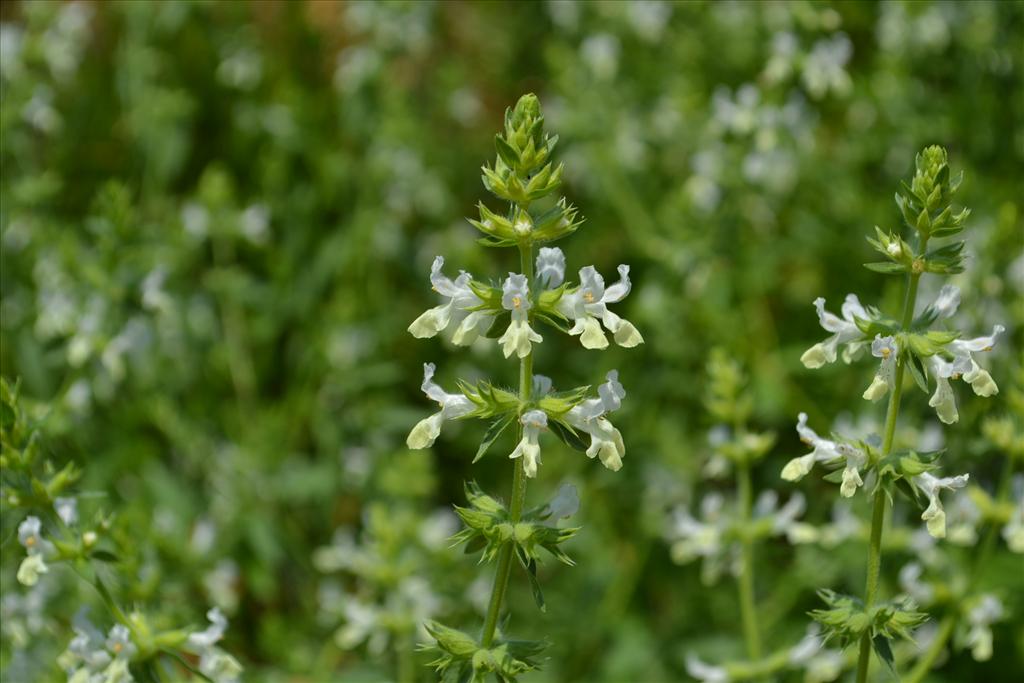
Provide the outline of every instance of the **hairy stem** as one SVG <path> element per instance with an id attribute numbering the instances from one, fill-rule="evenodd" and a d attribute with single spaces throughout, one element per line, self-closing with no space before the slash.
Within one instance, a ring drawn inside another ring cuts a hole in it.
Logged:
<path id="1" fill-rule="evenodd" d="M 748 656 L 753 662 L 761 658 L 761 644 L 757 619 L 754 589 L 754 553 L 753 542 L 748 533 L 748 529 L 751 516 L 752 492 L 750 466 L 746 461 L 737 466 L 740 519 L 744 530 L 741 542 L 741 570 L 738 579 L 740 603 L 744 635 Z"/>
<path id="2" fill-rule="evenodd" d="M 488 648 L 492 645 L 512 567 L 514 544 L 510 542 L 504 545 L 499 552 L 496 574 L 482 632 L 481 643 L 483 647 Z M 524 457 L 515 459 L 511 501 L 509 511 L 512 524 L 520 520 L 525 499 L 526 489 L 526 478 L 524 470 Z M 520 361 L 519 395 L 522 402 L 530 401 L 532 394 L 533 356 L 532 352 Z M 533 244 L 520 245 L 521 269 L 531 288 L 531 297 L 533 297 Z M 518 437 L 522 438 L 522 426 L 520 425 Z"/>
<path id="3" fill-rule="evenodd" d="M 870 611 L 876 597 L 881 564 L 881 542 L 885 518 L 887 493 L 882 487 L 878 487 L 874 495 L 872 519 L 868 556 L 867 573 L 864 603 L 865 610 Z M 881 457 L 887 457 L 892 449 L 898 417 L 906 362 L 900 360 L 897 364 L 892 391 L 888 402 Z M 908 277 L 902 320 L 902 330 L 908 330 L 912 322 L 920 277 L 920 273 L 911 273 Z M 871 645 L 871 637 L 870 630 L 866 630 L 861 638 L 856 679 L 857 683 L 866 683 L 870 663 Z M 923 240 L 919 251 L 924 254 L 927 240 Z"/>

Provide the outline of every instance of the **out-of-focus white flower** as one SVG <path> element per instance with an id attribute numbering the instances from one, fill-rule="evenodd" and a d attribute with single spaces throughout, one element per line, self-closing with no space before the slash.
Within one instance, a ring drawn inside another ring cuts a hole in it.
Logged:
<path id="1" fill-rule="evenodd" d="M 626 17 L 637 35 L 647 42 L 654 43 L 660 39 L 666 25 L 672 14 L 672 4 L 661 0 L 637 0 L 626 4 Z"/>
<path id="2" fill-rule="evenodd" d="M 852 55 L 852 44 L 845 34 L 839 33 L 829 40 L 820 40 L 815 43 L 803 64 L 802 80 L 808 92 L 816 99 L 822 98 L 831 91 L 840 96 L 848 94 L 852 87 L 852 80 L 844 68 Z"/>
<path id="3" fill-rule="evenodd" d="M 692 677 L 704 683 L 728 683 L 730 680 L 728 673 L 723 667 L 713 666 L 706 663 L 692 653 L 687 653 L 685 663 L 687 673 Z"/>
<path id="4" fill-rule="evenodd" d="M 615 76 L 618 69 L 620 48 L 620 43 L 616 36 L 605 33 L 588 36 L 579 47 L 583 63 L 587 65 L 597 79 L 608 80 Z"/>
<path id="5" fill-rule="evenodd" d="M 54 501 L 54 505 L 55 511 L 60 519 L 67 525 L 74 525 L 77 521 L 78 517 L 77 506 L 77 499 L 69 497 L 57 497 Z"/>
<path id="6" fill-rule="evenodd" d="M 219 608 L 214 607 L 207 612 L 206 617 L 210 621 L 210 625 L 204 630 L 191 633 L 188 638 L 188 642 L 189 646 L 199 651 L 202 651 L 212 647 L 222 639 L 226 631 L 229 622 Z"/>
<path id="7" fill-rule="evenodd" d="M 934 589 L 929 585 L 920 580 L 924 570 L 922 565 L 917 562 L 912 562 L 903 566 L 899 572 L 899 582 L 901 589 L 921 606 L 927 606 L 933 603 L 934 597 Z"/>
<path id="8" fill-rule="evenodd" d="M 1015 493 L 1015 502 L 1013 511 L 1010 518 L 1000 533 L 1013 553 L 1024 554 L 1024 477 L 1016 476 L 1013 482 L 1013 489 Z"/>
<path id="9" fill-rule="evenodd" d="M 117 658 L 131 659 L 138 650 L 132 639 L 130 630 L 124 624 L 117 624 L 111 628 L 106 639 L 105 644 L 108 650 Z"/>
<path id="10" fill-rule="evenodd" d="M 579 270 L 580 284 L 577 289 L 564 295 L 558 303 L 559 311 L 568 318 L 575 321 L 573 327 L 568 332 L 572 335 L 579 335 L 583 346 L 588 349 L 605 349 L 609 343 L 601 327 L 601 322 L 607 330 L 612 333 L 617 344 L 630 349 L 644 342 L 643 338 L 633 324 L 609 310 L 608 305 L 622 300 L 630 292 L 629 265 L 618 265 L 620 280 L 615 284 L 605 288 L 604 279 L 592 265 Z"/>
<path id="11" fill-rule="evenodd" d="M 510 272 L 503 285 L 502 307 L 511 312 L 511 322 L 505 333 L 498 340 L 502 346 L 503 354 L 507 358 L 514 354 L 521 359 L 529 355 L 532 349 L 532 344 L 542 342 L 543 338 L 530 327 L 528 313 L 532 306 L 528 284 L 525 275 Z"/>
<path id="12" fill-rule="evenodd" d="M 860 343 L 865 336 L 855 323 L 856 318 L 867 319 L 868 315 L 855 294 L 848 294 L 841 308 L 842 319 L 824 309 L 825 299 L 819 296 L 814 302 L 821 327 L 834 334 L 824 341 L 814 345 L 801 356 L 801 361 L 807 368 L 815 369 L 836 361 L 838 346 L 843 344 Z M 844 352 L 844 360 L 848 360 L 859 347 L 859 344 L 855 344 Z"/>
<path id="13" fill-rule="evenodd" d="M 920 518 L 926 522 L 927 529 L 930 535 L 935 538 L 944 538 L 946 534 L 946 517 L 939 496 L 941 490 L 953 490 L 963 488 L 968 483 L 969 475 L 965 474 L 952 477 L 938 478 L 927 472 L 913 477 L 913 482 L 929 500 L 929 504 Z"/>
<path id="14" fill-rule="evenodd" d="M 970 609 L 967 616 L 970 627 L 966 639 L 967 646 L 971 648 L 973 658 L 977 661 L 989 661 L 993 653 L 993 635 L 991 629 L 991 624 L 1000 620 L 1004 614 L 1004 608 L 1002 603 L 995 595 L 985 594 L 979 598 L 978 602 Z"/>
<path id="15" fill-rule="evenodd" d="M 433 381 L 436 366 L 432 363 L 425 363 L 424 368 L 424 379 L 421 388 L 428 397 L 439 404 L 441 410 L 422 420 L 413 428 L 407 438 L 407 446 L 412 449 L 421 449 L 430 447 L 440 433 L 442 424 L 445 420 L 454 419 L 470 412 L 474 409 L 473 403 L 462 394 L 449 394 Z"/>

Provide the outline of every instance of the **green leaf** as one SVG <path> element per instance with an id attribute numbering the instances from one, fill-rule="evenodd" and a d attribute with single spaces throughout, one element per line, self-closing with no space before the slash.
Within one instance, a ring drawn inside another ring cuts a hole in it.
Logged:
<path id="1" fill-rule="evenodd" d="M 888 667 L 890 671 L 894 674 L 896 673 L 894 663 L 894 659 L 892 651 L 887 638 L 882 635 L 876 635 L 872 641 L 874 650 L 878 656 Z"/>
<path id="2" fill-rule="evenodd" d="M 472 462 L 475 463 L 483 457 L 493 443 L 515 418 L 515 414 L 508 414 L 499 418 L 492 422 L 484 436 L 483 440 L 478 449 Z"/>
<path id="3" fill-rule="evenodd" d="M 521 565 L 525 570 L 530 583 L 534 599 L 537 606 L 542 612 L 546 612 L 546 606 L 540 585 L 536 575 L 536 561 L 532 558 L 528 557 L 522 547 L 518 545 L 516 547 L 516 555 Z"/>
<path id="4" fill-rule="evenodd" d="M 111 563 L 116 563 L 120 561 L 120 558 L 112 552 L 105 550 L 97 550 L 90 554 L 91 558 L 102 562 Z"/>
<path id="5" fill-rule="evenodd" d="M 903 264 L 891 262 L 873 262 L 863 264 L 865 268 L 877 272 L 887 274 L 907 273 L 907 269 Z"/>

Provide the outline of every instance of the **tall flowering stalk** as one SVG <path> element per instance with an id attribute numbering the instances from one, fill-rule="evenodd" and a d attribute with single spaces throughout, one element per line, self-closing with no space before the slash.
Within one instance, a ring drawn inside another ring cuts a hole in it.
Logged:
<path id="1" fill-rule="evenodd" d="M 821 591 L 828 608 L 811 612 L 831 636 L 843 643 L 859 643 L 857 683 L 866 681 L 872 648 L 887 665 L 894 666 L 890 641 L 897 636 L 907 637 L 911 629 L 927 619 L 910 598 L 879 603 L 878 592 L 883 528 L 887 509 L 897 490 L 924 508 L 921 517 L 933 538 L 946 536 L 946 517 L 940 495 L 965 487 L 970 475 L 942 476 L 938 474 L 942 453 L 893 448 L 906 373 L 924 393 L 932 393 L 929 402 L 942 422 L 953 425 L 959 418 L 950 379 L 961 379 L 970 384 L 975 393 L 988 398 L 999 391 L 990 374 L 978 364 L 974 355 L 990 350 L 1004 327 L 996 325 L 990 335 L 966 339 L 948 324 L 960 304 L 960 291 L 953 285 L 942 286 L 935 300 L 918 312 L 916 299 L 923 274 L 945 275 L 963 272 L 963 241 L 946 242 L 937 247 L 931 242 L 960 234 L 969 212 L 966 208 L 955 213 L 950 203 L 963 175 L 951 176 L 945 149 L 932 145 L 916 157 L 916 172 L 910 185 L 903 184 L 895 199 L 910 233 L 908 242 L 897 232 L 887 232 L 875 227 L 875 237 L 868 240 L 885 260 L 866 264 L 869 269 L 886 274 L 903 274 L 906 282 L 903 309 L 899 319 L 890 318 L 876 308 L 862 305 L 855 293 L 847 295 L 839 316 L 827 311 L 822 297 L 814 302 L 821 325 L 832 335 L 803 354 L 801 361 L 809 368 L 819 368 L 841 356 L 846 363 L 869 353 L 880 361 L 878 370 L 862 397 L 873 402 L 889 396 L 882 439 L 853 440 L 839 436 L 821 437 L 809 426 L 806 414 L 800 414 L 797 430 L 802 440 L 814 449 L 808 454 L 789 461 L 781 477 L 796 482 L 820 462 L 833 471 L 825 479 L 841 484 L 841 496 L 853 497 L 861 487 L 869 490 L 873 501 L 865 593 L 862 600 L 828 591 Z"/>
<path id="2" fill-rule="evenodd" d="M 579 529 L 557 526 L 557 521 L 574 513 L 578 503 L 574 489 L 564 486 L 550 503 L 526 510 L 526 481 L 537 476 L 541 462 L 540 434 L 547 431 L 616 472 L 626 452 L 622 436 L 606 416 L 620 407 L 625 392 L 613 369 L 592 396 L 587 385 L 563 392 L 554 392 L 551 379 L 533 372 L 533 345 L 544 341 L 536 327 L 541 324 L 580 338 L 584 349 L 608 348 L 606 330 L 621 347 L 634 347 L 644 341 L 635 327 L 608 308 L 630 293 L 629 266 L 618 266 L 619 281 L 609 286 L 591 265 L 579 270 L 579 283 L 565 282 L 565 256 L 558 247 L 538 247 L 574 233 L 583 220 L 564 198 L 537 209 L 538 202 L 558 191 L 563 170 L 550 160 L 558 137 L 546 134 L 538 98 L 528 93 L 506 112 L 504 130 L 495 137 L 497 156 L 493 166 L 483 166 L 484 187 L 509 205 L 507 211 L 496 213 L 480 202 L 479 219 L 469 221 L 485 235 L 479 242 L 487 247 L 514 247 L 519 251 L 521 273 L 511 273 L 500 283 L 486 284 L 463 270 L 453 281 L 443 273 L 444 259 L 438 255 L 433 264 L 430 281 L 445 302 L 421 314 L 408 329 L 417 338 L 430 338 L 451 327 L 455 345 L 467 345 L 482 337 L 496 336 L 505 358 L 519 358 L 519 390 L 507 390 L 486 382 L 458 382 L 458 393 L 448 393 L 434 381 L 435 365 L 425 364 L 422 390 L 441 410 L 420 421 L 410 432 L 406 445 L 414 449 L 431 447 L 446 420 L 476 418 L 492 421 L 473 461 L 480 459 L 511 424 L 517 423 L 518 441 L 508 458 L 515 460 L 509 506 L 482 491 L 473 481 L 466 484 L 468 506 L 455 508 L 466 527 L 454 537 L 471 551 L 483 551 L 482 560 L 496 562 L 496 573 L 483 627 L 478 637 L 432 621 L 425 626 L 436 642 L 437 659 L 432 663 L 446 681 L 481 681 L 493 673 L 499 681 L 513 681 L 519 674 L 534 669 L 544 643 L 507 638 L 499 624 L 505 595 L 514 563 L 524 568 L 538 606 L 544 610 L 543 595 L 536 575 L 542 549 L 567 565 L 574 564 L 559 546 Z"/>

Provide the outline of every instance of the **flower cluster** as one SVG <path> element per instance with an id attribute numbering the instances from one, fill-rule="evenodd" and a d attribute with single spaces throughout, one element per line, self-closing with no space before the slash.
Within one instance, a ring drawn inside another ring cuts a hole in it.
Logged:
<path id="1" fill-rule="evenodd" d="M 951 177 L 945 150 L 931 146 L 917 156 L 915 176 L 895 197 L 905 225 L 915 234 L 908 242 L 899 233 L 878 228 L 868 241 L 885 260 L 864 265 L 879 273 L 905 275 L 907 288 L 901 319 L 890 318 L 874 307 L 864 306 L 855 294 L 848 294 L 837 315 L 826 309 L 824 297 L 814 301 L 820 324 L 831 336 L 808 349 L 800 359 L 805 366 L 814 369 L 835 361 L 840 354 L 847 364 L 869 351 L 880 365 L 862 398 L 875 402 L 889 395 L 884 435 L 861 440 L 822 437 L 809 427 L 806 413 L 798 415 L 797 433 L 812 451 L 789 461 L 780 473 L 786 481 L 799 481 L 818 463 L 832 471 L 825 479 L 840 483 L 840 496 L 850 498 L 863 486 L 875 498 L 870 537 L 868 578 L 864 601 L 825 591 L 821 593 L 830 608 L 811 613 L 833 636 L 846 643 L 859 642 L 858 680 L 865 680 L 871 648 L 892 667 L 891 638 L 908 636 L 910 628 L 926 619 L 911 602 L 874 603 L 881 553 L 882 524 L 887 503 L 898 490 L 922 508 L 921 516 L 932 539 L 947 537 L 947 517 L 940 494 L 966 488 L 970 475 L 940 476 L 936 474 L 943 451 L 925 452 L 893 448 L 905 374 L 927 395 L 934 384 L 929 403 L 943 423 L 952 424 L 959 420 L 956 402 L 949 379 L 964 379 L 978 396 L 989 397 L 999 392 L 991 375 L 976 362 L 975 354 L 991 350 L 1005 327 L 996 324 L 990 335 L 964 340 L 960 331 L 947 326 L 961 304 L 961 290 L 950 284 L 942 286 L 934 300 L 920 311 L 915 308 L 919 282 L 924 273 L 942 275 L 963 272 L 964 241 L 953 241 L 929 249 L 929 241 L 953 237 L 962 231 L 969 210 L 954 212 L 951 201 L 961 182 L 961 176 Z M 974 534 L 958 522 L 953 534 L 961 543 Z M 975 639 L 983 653 L 985 638 L 980 616 Z M 954 505 L 959 513 L 964 504 Z"/>
<path id="2" fill-rule="evenodd" d="M 546 133 L 538 99 L 528 94 L 506 112 L 504 131 L 495 137 L 496 161 L 482 168 L 484 185 L 493 195 L 509 203 L 507 212 L 495 212 L 480 202 L 478 219 L 469 220 L 484 236 L 479 243 L 489 247 L 516 247 L 520 256 L 520 272 L 510 272 L 500 283 L 480 281 L 463 270 L 454 281 L 443 274 L 444 258 L 435 257 L 430 283 L 444 301 L 420 315 L 407 329 L 417 338 L 430 338 L 453 326 L 452 343 L 466 346 L 482 338 L 496 338 L 505 358 L 516 357 L 520 363 L 520 386 L 514 391 L 485 382 L 459 382 L 459 393 L 449 393 L 434 382 L 435 365 L 424 364 L 423 392 L 441 408 L 415 425 L 406 439 L 409 449 L 432 447 L 446 420 L 478 418 L 492 421 L 475 457 L 479 460 L 508 427 L 515 424 L 518 438 L 508 457 L 515 462 L 513 498 L 508 507 L 471 484 L 465 489 L 470 506 L 455 508 L 467 527 L 455 537 L 467 543 L 467 552 L 483 549 L 483 561 L 496 560 L 497 575 L 480 639 L 435 622 L 426 625 L 440 656 L 432 663 L 444 677 L 479 680 L 492 672 L 504 681 L 537 667 L 534 658 L 544 644 L 494 638 L 513 557 L 525 571 L 539 608 L 545 608 L 537 576 L 538 548 L 543 548 L 568 565 L 572 562 L 559 546 L 577 531 L 544 523 L 554 513 L 551 505 L 524 512 L 525 480 L 537 478 L 542 461 L 541 435 L 549 431 L 566 444 L 614 471 L 621 469 L 626 450 L 623 437 L 607 416 L 620 407 L 626 394 L 615 370 L 609 372 L 594 396 L 586 385 L 567 391 L 556 391 L 550 378 L 533 372 L 533 352 L 545 339 L 537 329 L 540 324 L 578 338 L 585 349 L 598 350 L 609 347 L 609 336 L 620 346 L 632 349 L 645 341 L 635 326 L 610 308 L 627 297 L 632 287 L 627 264 L 618 266 L 619 281 L 609 285 L 593 265 L 579 269 L 578 282 L 566 282 L 566 254 L 549 243 L 574 233 L 583 222 L 576 209 L 561 198 L 540 211 L 533 203 L 558 190 L 564 169 L 550 161 L 558 137 Z"/>

